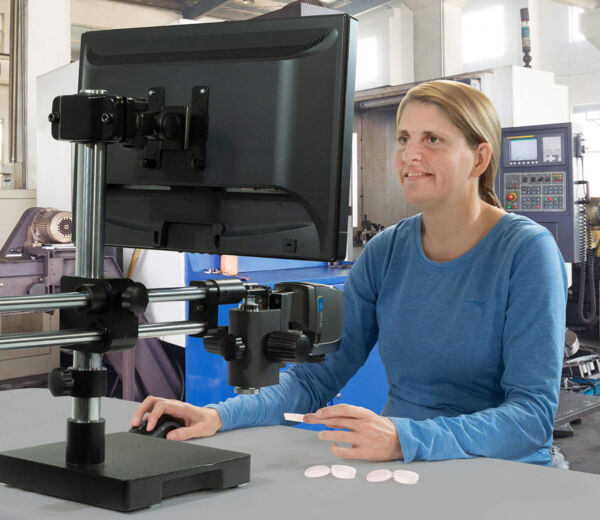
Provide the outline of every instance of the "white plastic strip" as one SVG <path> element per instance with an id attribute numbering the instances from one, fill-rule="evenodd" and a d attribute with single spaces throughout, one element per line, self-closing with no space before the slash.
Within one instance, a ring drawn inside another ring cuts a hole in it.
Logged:
<path id="1" fill-rule="evenodd" d="M 299 422 L 303 422 L 304 420 L 304 414 L 292 413 L 284 413 L 284 419 L 287 421 Z"/>

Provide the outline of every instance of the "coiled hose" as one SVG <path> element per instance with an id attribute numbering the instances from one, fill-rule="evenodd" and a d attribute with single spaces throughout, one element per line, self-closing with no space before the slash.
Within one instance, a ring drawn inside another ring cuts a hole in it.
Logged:
<path id="1" fill-rule="evenodd" d="M 597 307 L 596 300 L 596 294 L 594 270 L 594 251 L 592 247 L 591 232 L 591 223 L 586 208 L 589 201 L 588 189 L 588 185 L 587 181 L 576 181 L 575 184 L 583 184 L 585 193 L 584 197 L 576 201 L 577 207 L 577 213 L 578 229 L 581 234 L 580 249 L 580 268 L 579 283 L 578 306 L 578 317 L 581 322 L 587 325 L 593 322 L 596 318 Z M 587 316 L 584 307 L 586 283 L 589 279 L 588 285 L 589 309 Z"/>

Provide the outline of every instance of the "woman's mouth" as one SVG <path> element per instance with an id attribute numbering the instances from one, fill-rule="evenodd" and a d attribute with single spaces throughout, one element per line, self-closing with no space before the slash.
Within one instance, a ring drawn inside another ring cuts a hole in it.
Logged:
<path id="1" fill-rule="evenodd" d="M 418 178 L 427 177 L 431 176 L 431 174 L 426 172 L 409 172 L 404 176 L 407 178 Z"/>

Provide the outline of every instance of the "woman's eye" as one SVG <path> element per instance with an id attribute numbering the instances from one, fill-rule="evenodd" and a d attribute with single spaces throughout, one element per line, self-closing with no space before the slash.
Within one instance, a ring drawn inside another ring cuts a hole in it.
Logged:
<path id="1" fill-rule="evenodd" d="M 438 137 L 434 136 L 429 136 L 428 139 L 431 144 L 434 144 L 439 143 L 440 139 Z"/>
<path id="2" fill-rule="evenodd" d="M 398 143 L 403 145 L 407 143 L 408 141 L 408 137 L 406 136 L 399 136 L 398 139 Z"/>

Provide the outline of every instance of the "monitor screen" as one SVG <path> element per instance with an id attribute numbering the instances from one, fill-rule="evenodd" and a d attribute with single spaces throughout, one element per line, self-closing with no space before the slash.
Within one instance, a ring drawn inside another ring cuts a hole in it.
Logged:
<path id="1" fill-rule="evenodd" d="M 107 146 L 106 245 L 225 254 L 322 260 L 344 259 L 347 230 L 354 92 L 357 21 L 346 14 L 89 32 L 82 37 L 79 89 L 104 90 L 113 95 L 147 99 L 151 89 L 164 89 L 164 106 L 183 107 L 192 105 L 192 90 L 199 87 L 207 89 L 208 123 L 203 167 L 191 166 L 189 150 L 161 149 L 158 166 L 148 167 L 148 150 L 129 149 L 118 144 Z M 190 133 L 196 132 L 192 117 Z"/>
<path id="2" fill-rule="evenodd" d="M 543 160 L 545 163 L 550 162 L 563 162 L 562 155 L 562 140 L 560 135 L 552 135 L 554 136 L 543 137 L 542 140 L 543 156 Z"/>
<path id="3" fill-rule="evenodd" d="M 522 138 L 520 139 L 510 139 L 510 161 L 524 161 L 537 160 L 537 138 Z"/>

